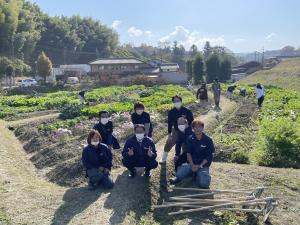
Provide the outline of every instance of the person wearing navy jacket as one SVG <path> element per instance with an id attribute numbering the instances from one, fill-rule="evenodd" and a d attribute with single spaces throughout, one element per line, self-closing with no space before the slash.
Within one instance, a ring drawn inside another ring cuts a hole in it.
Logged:
<path id="1" fill-rule="evenodd" d="M 177 171 L 177 168 L 182 165 L 182 164 L 187 162 L 187 142 L 188 138 L 192 135 L 192 130 L 188 123 L 187 119 L 183 117 L 179 117 L 177 121 L 178 125 L 179 133 L 178 131 L 178 136 L 175 147 L 175 155 L 174 159 L 175 167 L 175 171 Z"/>
<path id="2" fill-rule="evenodd" d="M 187 142 L 187 159 L 190 164 L 180 166 L 177 171 L 175 180 L 173 180 L 173 184 L 179 182 L 185 178 L 194 174 L 196 178 L 197 184 L 202 188 L 209 188 L 211 180 L 209 173 L 209 168 L 212 162 L 213 154 L 215 148 L 212 139 L 206 135 L 203 131 L 204 127 L 204 123 L 199 120 L 194 120 L 192 124 L 193 134 L 189 138 Z"/>
<path id="3" fill-rule="evenodd" d="M 100 134 L 102 138 L 102 143 L 106 144 L 111 149 L 120 149 L 120 147 L 119 143 L 117 139 L 113 134 L 113 125 L 112 121 L 109 120 L 109 113 L 106 111 L 99 111 L 100 121 L 94 125 L 93 129 L 97 130 Z"/>
<path id="4" fill-rule="evenodd" d="M 176 95 L 172 97 L 172 102 L 174 103 L 174 107 L 168 112 L 168 138 L 164 147 L 164 150 L 161 157 L 160 164 L 165 164 L 166 162 L 169 151 L 171 150 L 176 143 L 178 136 L 178 126 L 177 121 L 179 117 L 184 117 L 188 120 L 188 125 L 190 126 L 194 118 L 193 119 L 193 114 L 191 110 L 183 106 L 182 105 L 182 99 L 180 96 Z"/>
<path id="5" fill-rule="evenodd" d="M 138 124 L 142 124 L 145 126 L 145 130 L 146 136 L 151 137 L 152 137 L 152 133 L 153 129 L 152 124 L 150 118 L 150 114 L 146 112 L 145 111 L 145 107 L 143 103 L 139 102 L 138 102 L 134 104 L 134 111 L 131 115 L 131 119 L 134 126 Z"/>
<path id="6" fill-rule="evenodd" d="M 123 159 L 122 161 L 124 166 L 129 170 L 129 176 L 134 177 L 136 173 L 135 167 L 145 167 L 144 176 L 146 177 L 150 177 L 150 170 L 157 168 L 158 164 L 156 160 L 157 155 L 155 146 L 153 140 L 145 135 L 145 128 L 143 124 L 137 124 L 135 127 L 135 135 L 129 138 L 126 142 L 122 153 Z"/>
<path id="7" fill-rule="evenodd" d="M 107 188 L 112 188 L 114 184 L 110 175 L 110 171 L 112 166 L 112 154 L 110 150 L 106 144 L 100 143 L 102 138 L 98 131 L 92 130 L 89 134 L 87 140 L 88 145 L 83 149 L 82 158 L 82 163 L 86 170 L 87 175 L 89 179 L 88 186 L 90 190 L 95 189 L 99 184 Z"/>

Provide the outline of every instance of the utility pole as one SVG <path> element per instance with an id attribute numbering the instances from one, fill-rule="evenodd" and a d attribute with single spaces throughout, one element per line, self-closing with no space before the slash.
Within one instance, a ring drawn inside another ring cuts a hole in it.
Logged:
<path id="1" fill-rule="evenodd" d="M 263 46 L 262 53 L 262 65 L 264 69 L 264 48 Z"/>
<path id="2" fill-rule="evenodd" d="M 66 47 L 64 47 L 63 50 L 63 60 L 65 66 L 66 64 Z"/>
<path id="3" fill-rule="evenodd" d="M 12 34 L 11 41 L 11 45 L 12 45 L 11 47 L 12 51 L 11 55 L 13 64 L 15 60 L 14 51 L 14 34 Z M 13 82 L 14 84 L 15 73 L 15 69 L 13 65 L 12 64 L 13 71 L 12 69 L 12 74 L 10 76 L 10 80 L 9 78 L 10 82 L 10 89 L 12 85 Z"/>

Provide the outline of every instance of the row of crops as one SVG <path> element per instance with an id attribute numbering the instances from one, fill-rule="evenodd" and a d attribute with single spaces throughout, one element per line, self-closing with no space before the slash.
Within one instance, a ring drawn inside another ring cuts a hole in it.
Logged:
<path id="1" fill-rule="evenodd" d="M 165 85 L 148 88 L 142 85 L 135 85 L 127 87 L 120 87 L 116 86 L 87 90 L 86 97 L 88 101 L 93 103 L 91 107 L 87 106 L 81 107 L 79 98 L 78 91 L 61 91 L 52 93 L 31 95 L 31 96 L 26 95 L 4 96 L 0 96 L 0 118 L 4 119 L 15 116 L 20 113 L 24 113 L 31 112 L 49 110 L 63 110 L 67 107 L 70 106 L 77 109 L 80 109 L 80 113 L 77 112 L 77 116 L 85 115 L 88 116 L 96 116 L 100 110 L 107 110 L 110 112 L 122 112 L 131 111 L 134 103 L 137 101 L 143 102 L 149 110 L 158 111 L 158 112 L 168 110 L 172 105 L 170 99 L 173 95 L 178 94 L 182 96 L 184 100 L 184 103 L 189 104 L 195 101 L 195 96 L 185 88 L 177 85 Z"/>

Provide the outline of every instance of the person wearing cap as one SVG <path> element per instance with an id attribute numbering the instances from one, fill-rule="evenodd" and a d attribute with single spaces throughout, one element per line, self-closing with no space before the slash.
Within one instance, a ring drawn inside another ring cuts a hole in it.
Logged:
<path id="1" fill-rule="evenodd" d="M 176 172 L 178 167 L 187 162 L 187 141 L 190 135 L 192 135 L 192 131 L 191 126 L 188 125 L 188 123 L 187 119 L 183 117 L 179 117 L 177 121 L 178 125 L 179 133 L 178 131 L 178 136 L 175 147 L 175 155 L 174 160 L 175 172 Z"/>
<path id="2" fill-rule="evenodd" d="M 218 79 L 215 79 L 212 85 L 212 88 L 214 99 L 215 104 L 216 108 L 220 108 L 219 106 L 221 91 L 221 87 Z"/>
<path id="3" fill-rule="evenodd" d="M 100 121 L 95 124 L 93 128 L 94 129 L 96 130 L 101 134 L 102 138 L 102 143 L 106 144 L 111 149 L 120 149 L 120 147 L 119 143 L 117 139 L 113 134 L 113 125 L 112 121 L 109 120 L 109 115 L 108 111 L 104 111 L 104 110 L 99 112 Z"/>
<path id="4" fill-rule="evenodd" d="M 202 83 L 196 94 L 196 98 L 199 99 L 200 102 L 208 102 L 208 95 L 206 85 L 206 83 Z"/>
<path id="5" fill-rule="evenodd" d="M 99 185 L 100 185 L 106 188 L 112 188 L 114 184 L 110 175 L 110 171 L 112 166 L 112 153 L 108 148 L 106 144 L 100 143 L 102 138 L 98 131 L 93 130 L 89 132 L 87 139 L 87 143 L 88 145 L 84 147 L 82 154 L 82 161 L 83 165 L 86 170 L 86 174 L 89 180 L 88 185 L 89 190 L 93 190 Z"/>
<path id="6" fill-rule="evenodd" d="M 178 130 L 179 132 L 177 121 L 179 117 L 184 117 L 188 120 L 188 125 L 190 126 L 193 120 L 193 115 L 192 111 L 182 105 L 182 99 L 180 96 L 176 95 L 172 97 L 172 102 L 174 103 L 174 107 L 168 112 L 168 136 L 160 162 L 162 164 L 166 163 L 168 153 L 173 147 L 176 143 L 178 136 Z"/>
<path id="7" fill-rule="evenodd" d="M 138 102 L 134 104 L 134 111 L 131 115 L 131 120 L 134 126 L 138 124 L 143 124 L 145 127 L 145 132 L 146 136 L 151 137 L 152 137 L 152 133 L 153 129 L 152 124 L 150 118 L 150 114 L 146 112 L 145 111 L 145 107 L 143 103 L 139 102 Z"/>
<path id="8" fill-rule="evenodd" d="M 152 139 L 146 136 L 145 131 L 145 126 L 142 124 L 137 124 L 134 129 L 135 131 L 135 135 L 130 137 L 126 142 L 123 149 L 122 154 L 123 157 L 122 162 L 125 167 L 129 170 L 129 177 L 133 178 L 136 174 L 136 167 L 144 167 L 144 177 L 150 177 L 150 170 L 157 168 L 158 164 L 156 160 L 157 154 L 155 145 Z"/>
<path id="9" fill-rule="evenodd" d="M 256 86 L 255 93 L 257 100 L 258 107 L 261 108 L 262 106 L 263 100 L 264 102 L 265 91 L 264 87 L 259 83 L 257 83 Z"/>
<path id="10" fill-rule="evenodd" d="M 202 188 L 209 188 L 211 180 L 210 174 L 209 173 L 209 169 L 212 162 L 213 157 L 213 153 L 215 149 L 212 139 L 203 132 L 204 127 L 204 123 L 199 120 L 194 120 L 192 124 L 193 134 L 188 138 L 187 145 L 187 156 L 188 164 L 179 166 L 176 173 L 176 178 L 170 181 L 174 184 L 177 183 L 190 176 L 195 175 L 197 184 Z"/>

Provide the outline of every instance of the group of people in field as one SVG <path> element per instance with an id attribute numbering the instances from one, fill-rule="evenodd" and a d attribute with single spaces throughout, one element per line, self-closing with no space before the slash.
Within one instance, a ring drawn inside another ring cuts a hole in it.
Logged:
<path id="1" fill-rule="evenodd" d="M 212 161 L 212 155 L 214 151 L 214 145 L 212 140 L 203 132 L 204 128 L 204 123 L 199 120 L 195 120 L 192 111 L 182 105 L 182 97 L 175 95 L 171 100 L 175 106 L 168 112 L 168 136 L 159 164 L 165 164 L 170 150 L 175 146 L 174 166 L 176 173 L 176 178 L 171 180 L 172 183 L 177 183 L 185 178 L 194 174 L 199 185 L 203 188 L 209 188 L 210 182 L 209 168 Z M 113 157 L 112 150 L 121 148 L 117 138 L 113 133 L 113 124 L 107 111 L 99 111 L 99 120 L 88 134 L 87 143 L 83 150 L 82 156 L 82 160 L 88 179 L 88 185 L 89 189 L 94 189 L 100 185 L 107 188 L 112 188 L 114 184 L 111 175 L 112 161 Z M 131 178 L 136 177 L 136 167 L 144 167 L 144 177 L 151 177 L 151 170 L 156 169 L 158 166 L 156 147 L 152 139 L 153 131 L 150 115 L 141 102 L 135 103 L 131 117 L 134 133 L 125 142 L 122 152 L 122 160 L 123 166 L 127 168 Z"/>
<path id="2" fill-rule="evenodd" d="M 174 167 L 177 176 L 169 181 L 175 184 L 188 177 L 194 177 L 198 185 L 202 188 L 209 188 L 211 180 L 209 169 L 213 159 L 214 145 L 213 141 L 208 135 L 204 133 L 204 123 L 200 120 L 194 119 L 193 112 L 184 106 L 183 106 L 182 96 L 174 95 L 171 100 L 174 106 L 168 113 L 168 137 L 163 150 L 159 163 L 164 165 L 167 161 L 168 155 L 175 145 Z M 111 174 L 113 155 L 113 150 L 122 148 L 113 133 L 113 124 L 107 111 L 99 111 L 99 120 L 88 134 L 87 143 L 82 152 L 82 160 L 88 179 L 88 185 L 89 189 L 94 190 L 98 185 L 108 188 L 112 188 L 114 184 Z M 122 165 L 128 169 L 129 175 L 132 178 L 136 176 L 136 167 L 144 167 L 144 176 L 148 178 L 151 176 L 151 170 L 158 168 L 156 145 L 152 140 L 153 130 L 150 114 L 146 111 L 145 107 L 141 102 L 135 103 L 131 117 L 134 133 L 126 139 L 122 152 Z M 221 89 L 219 81 L 215 80 L 212 87 L 216 107 L 219 107 Z M 256 93 L 260 107 L 264 97 L 264 89 L 258 83 Z M 203 94 L 199 89 L 196 96 Z M 203 85 L 199 88 L 206 89 L 206 85 Z"/>
<path id="3" fill-rule="evenodd" d="M 212 89 L 214 101 L 216 108 L 220 108 L 219 104 L 220 102 L 221 90 L 221 86 L 218 79 L 215 79 L 212 85 Z M 208 92 L 206 83 L 203 82 L 200 86 L 196 93 L 196 97 L 199 101 L 201 103 L 207 103 L 208 101 Z M 264 88 L 260 83 L 256 83 L 256 88 L 254 93 L 257 99 L 257 104 L 260 109 L 264 100 L 265 92 Z M 238 87 L 235 84 L 233 85 L 228 86 L 227 90 L 226 97 L 231 100 L 234 99 L 234 93 L 233 95 L 234 90 Z M 248 93 L 247 92 L 246 88 L 240 88 L 239 91 L 239 95 L 243 97 L 246 97 Z"/>

